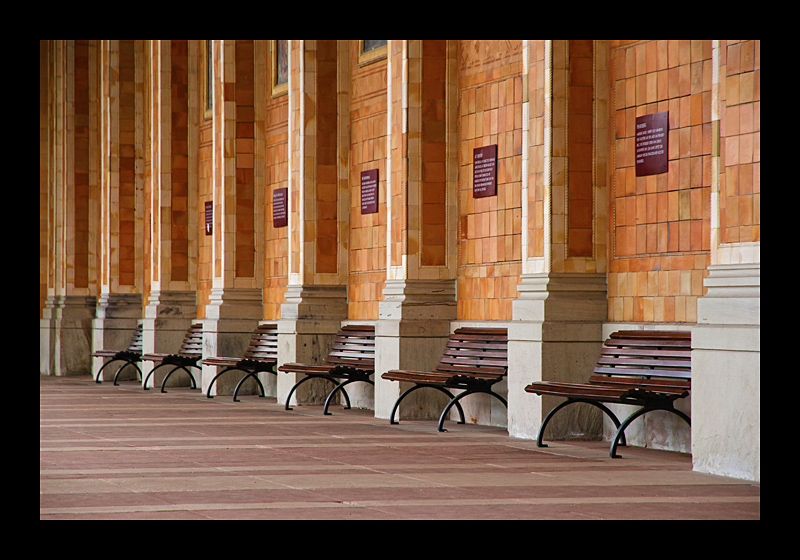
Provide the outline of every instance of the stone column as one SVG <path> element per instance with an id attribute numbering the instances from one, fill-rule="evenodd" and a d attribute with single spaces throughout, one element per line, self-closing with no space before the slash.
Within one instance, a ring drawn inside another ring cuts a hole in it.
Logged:
<path id="1" fill-rule="evenodd" d="M 391 369 L 431 370 L 436 368 L 456 317 L 456 237 L 458 169 L 457 158 L 457 79 L 456 42 L 443 40 L 403 40 L 388 42 L 387 117 L 388 144 L 387 165 L 387 275 L 376 328 L 375 416 L 388 419 L 397 399 L 411 384 L 381 380 L 380 374 Z M 420 390 L 404 400 L 398 414 L 399 419 L 438 417 L 447 400 L 437 392 Z"/>
<path id="2" fill-rule="evenodd" d="M 145 55 L 151 103 L 144 126 L 148 127 L 150 187 L 145 202 L 147 209 L 149 239 L 147 261 L 149 292 L 143 320 L 143 353 L 177 353 L 187 329 L 196 320 L 196 261 L 197 207 L 196 168 L 189 164 L 189 156 L 197 150 L 197 122 L 190 116 L 198 114 L 196 88 L 191 87 L 189 56 L 187 41 L 154 40 L 147 43 Z M 170 377 L 170 384 L 184 384 L 188 382 L 184 374 Z M 150 387 L 160 385 L 160 377 L 150 376 Z M 142 366 L 144 375 L 156 364 L 145 362 Z M 158 372 L 168 373 L 167 367 Z"/>
<path id="3" fill-rule="evenodd" d="M 509 327 L 508 425 L 510 436 L 535 439 L 543 418 L 560 400 L 526 393 L 523 388 L 531 382 L 542 380 L 585 382 L 600 354 L 602 343 L 602 325 L 607 317 L 607 292 L 605 266 L 606 191 L 605 105 L 609 95 L 602 73 L 606 70 L 605 47 L 595 45 L 592 58 L 598 77 L 581 76 L 591 85 L 592 112 L 596 114 L 589 157 L 573 159 L 592 162 L 592 181 L 591 242 L 581 251 L 575 251 L 570 244 L 572 201 L 575 188 L 570 155 L 577 148 L 568 142 L 569 119 L 573 114 L 569 107 L 571 69 L 569 41 L 523 41 L 523 102 L 522 249 L 523 273 L 517 288 L 520 294 L 513 304 L 513 319 Z M 577 405 L 566 409 L 548 424 L 547 438 L 598 437 L 602 436 L 602 424 L 598 410 Z"/>
<path id="4" fill-rule="evenodd" d="M 213 194 L 214 217 L 212 251 L 213 272 L 210 301 L 205 308 L 203 356 L 242 356 L 253 332 L 262 316 L 263 236 L 263 200 L 264 185 L 263 166 L 263 137 L 257 124 L 263 112 L 260 93 L 255 90 L 256 77 L 263 86 L 264 53 L 255 56 L 255 42 L 248 40 L 221 40 L 212 42 L 213 64 L 213 157 L 214 161 Z M 244 372 L 232 372 L 215 382 L 212 394 L 231 394 Z M 215 366 L 203 366 L 202 386 L 204 393 L 217 372 Z"/>
<path id="5" fill-rule="evenodd" d="M 44 186 L 40 218 L 46 226 L 45 236 L 47 265 L 44 276 L 44 306 L 40 323 L 40 373 L 52 376 L 91 372 L 92 327 L 97 289 L 98 182 L 98 78 L 95 70 L 98 53 L 98 42 L 66 40 L 46 42 L 40 45 L 40 77 L 46 90 L 40 99 L 43 107 L 40 140 Z"/>
<path id="6" fill-rule="evenodd" d="M 349 207 L 348 163 L 349 147 L 349 58 L 346 41 L 289 41 L 289 210 L 288 215 L 289 277 L 285 302 L 281 306 L 281 319 L 279 323 L 279 363 L 296 362 L 321 363 L 327 354 L 334 336 L 347 318 L 347 262 Z M 317 380 L 304 384 L 293 394 L 293 403 L 321 403 L 331 388 L 330 381 Z M 278 402 L 285 404 L 290 389 L 300 379 L 299 374 L 279 373 L 277 383 Z"/>
<path id="7" fill-rule="evenodd" d="M 721 475 L 760 481 L 760 213 L 760 150 L 753 146 L 760 146 L 760 61 L 755 55 L 760 49 L 756 41 L 735 41 L 713 40 L 712 45 L 712 131 L 711 262 L 704 283 L 707 293 L 697 301 L 697 324 L 692 330 L 692 457 L 695 470 Z M 739 123 L 728 120 L 730 115 L 751 115 Z"/>
<path id="8" fill-rule="evenodd" d="M 93 351 L 104 349 L 119 350 L 127 348 L 130 338 L 143 315 L 143 308 L 144 186 L 144 124 L 145 120 L 144 93 L 144 43 L 140 41 L 113 41 L 102 41 L 101 66 L 102 100 L 100 113 L 102 122 L 101 131 L 101 188 L 100 207 L 102 227 L 100 231 L 100 293 L 96 315 L 93 321 Z M 93 372 L 97 371 L 106 360 L 100 358 L 93 358 Z M 103 372 L 103 379 L 111 379 L 116 372 L 113 368 Z M 130 367 L 124 378 L 134 378 L 136 371 Z"/>

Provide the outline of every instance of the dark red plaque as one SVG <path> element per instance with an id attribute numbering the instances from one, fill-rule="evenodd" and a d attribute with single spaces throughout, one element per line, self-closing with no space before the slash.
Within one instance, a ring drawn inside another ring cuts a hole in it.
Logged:
<path id="1" fill-rule="evenodd" d="M 361 214 L 378 213 L 378 169 L 367 170 L 361 172 Z"/>
<path id="2" fill-rule="evenodd" d="M 213 201 L 205 201 L 205 235 L 212 235 L 213 229 Z"/>
<path id="3" fill-rule="evenodd" d="M 635 158 L 636 176 L 645 176 L 668 172 L 668 111 L 636 117 L 635 148 Z"/>
<path id="4" fill-rule="evenodd" d="M 286 227 L 288 224 L 288 188 L 278 188 L 273 191 L 273 208 L 272 206 L 273 224 L 273 228 Z"/>
<path id="5" fill-rule="evenodd" d="M 473 198 L 495 196 L 497 193 L 497 145 L 491 145 L 474 149 L 473 158 Z"/>

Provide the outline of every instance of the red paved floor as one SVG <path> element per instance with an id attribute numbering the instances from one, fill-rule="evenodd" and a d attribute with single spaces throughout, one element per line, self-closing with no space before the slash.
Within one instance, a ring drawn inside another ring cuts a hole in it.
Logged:
<path id="1" fill-rule="evenodd" d="M 297 407 L 289 412 L 269 398 L 243 397 L 243 402 L 233 404 L 230 397 L 204 398 L 199 392 L 176 387 L 165 395 L 155 391 L 144 392 L 133 382 L 115 388 L 111 383 L 95 384 L 89 376 L 40 377 L 40 519 L 760 519 L 760 484 L 692 472 L 689 455 L 635 448 L 621 448 L 623 459 L 609 459 L 607 442 L 555 442 L 540 450 L 533 441 L 510 438 L 502 428 L 453 425 L 448 433 L 436 433 L 435 421 L 404 422 L 396 426 L 373 417 L 371 411 L 333 409 L 334 416 L 322 416 L 321 407 Z"/>

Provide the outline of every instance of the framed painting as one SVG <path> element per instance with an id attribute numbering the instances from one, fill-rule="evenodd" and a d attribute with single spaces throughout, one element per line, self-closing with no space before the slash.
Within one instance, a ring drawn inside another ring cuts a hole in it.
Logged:
<path id="1" fill-rule="evenodd" d="M 289 47 L 288 40 L 271 40 L 271 54 L 272 64 L 271 77 L 272 96 L 274 97 L 287 93 L 288 89 L 288 77 L 289 67 L 288 63 L 289 55 L 288 51 Z"/>

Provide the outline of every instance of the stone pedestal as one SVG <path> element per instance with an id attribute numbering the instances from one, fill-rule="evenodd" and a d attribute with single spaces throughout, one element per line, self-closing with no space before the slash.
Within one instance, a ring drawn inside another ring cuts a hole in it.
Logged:
<path id="1" fill-rule="evenodd" d="M 692 331 L 692 453 L 694 470 L 760 482 L 760 264 L 711 265 L 704 284 L 708 289 L 707 294 L 698 300 L 698 322 Z"/>
<path id="2" fill-rule="evenodd" d="M 286 300 L 281 307 L 281 319 L 278 323 L 278 363 L 282 364 L 291 362 L 312 363 L 322 363 L 327 355 L 335 335 L 347 317 L 347 287 L 343 285 L 288 285 L 286 293 Z M 290 405 L 301 404 L 321 404 L 334 385 L 327 380 L 315 380 L 302 384 L 293 395 Z M 300 374 L 291 374 L 280 372 L 277 381 L 277 399 L 280 404 L 285 404 L 289 392 L 296 382 L 302 378 Z M 362 398 L 355 398 L 357 387 L 348 386 L 352 407 L 363 406 Z"/>
<path id="3" fill-rule="evenodd" d="M 455 280 L 386 280 L 383 293 L 384 297 L 379 306 L 379 320 L 376 325 L 375 417 L 388 419 L 397 399 L 411 384 L 380 379 L 382 373 L 392 369 L 432 370 L 436 368 L 449 336 L 452 322 L 456 317 Z M 440 392 L 423 390 L 412 393 L 401 404 L 397 419 L 436 419 L 448 401 Z"/>
<path id="4" fill-rule="evenodd" d="M 249 289 L 213 288 L 211 294 L 209 303 L 206 307 L 206 317 L 203 321 L 203 357 L 242 357 L 249 343 L 250 339 L 262 316 L 262 289 Z M 235 370 L 220 377 L 212 388 L 211 395 L 231 395 L 237 384 L 246 373 Z M 220 369 L 216 367 L 204 365 L 202 369 L 202 392 L 207 394 L 209 384 Z M 274 396 L 274 376 L 265 374 L 261 380 L 268 392 L 270 388 Z M 255 389 L 255 383 L 248 380 L 247 384 L 241 389 L 240 394 L 251 394 Z"/>
<path id="5" fill-rule="evenodd" d="M 178 352 L 187 330 L 197 317 L 196 296 L 195 291 L 172 291 L 154 290 L 150 293 L 149 302 L 145 309 L 145 316 L 143 320 L 143 353 L 165 353 L 170 354 Z M 165 367 L 158 370 L 148 381 L 148 387 L 160 386 L 161 380 L 169 372 L 169 368 Z M 185 373 L 176 372 L 170 379 L 168 385 L 190 385 Z M 141 364 L 143 376 L 147 377 L 148 372 L 156 365 L 152 362 L 145 361 Z"/>
<path id="6" fill-rule="evenodd" d="M 95 313 L 96 298 L 92 296 L 51 296 L 47 298 L 42 320 L 40 318 L 40 374 L 53 375 L 86 374 L 92 371 L 92 362 L 90 357 L 92 345 L 92 323 Z"/>
<path id="7" fill-rule="evenodd" d="M 513 319 L 509 326 L 508 422 L 509 434 L 516 437 L 532 439 L 537 436 L 539 427 L 545 415 L 563 399 L 526 393 L 524 387 L 535 381 L 585 382 L 599 357 L 602 345 L 602 324 L 607 315 L 606 274 L 590 274 L 552 273 L 548 274 L 522 274 L 518 288 L 520 295 L 513 303 Z M 599 411 L 591 406 L 575 405 L 565 409 L 550 421 L 546 435 L 547 439 L 598 438 L 602 435 L 602 425 Z"/>

